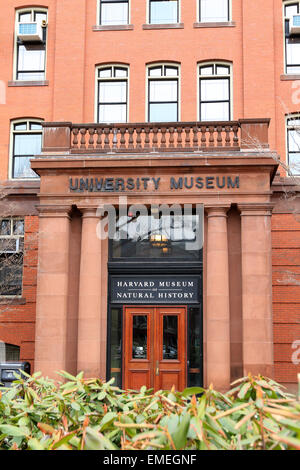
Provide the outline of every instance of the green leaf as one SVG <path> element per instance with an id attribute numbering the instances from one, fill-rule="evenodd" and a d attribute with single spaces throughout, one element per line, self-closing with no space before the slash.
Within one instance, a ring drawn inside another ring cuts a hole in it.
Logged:
<path id="1" fill-rule="evenodd" d="M 17 437 L 27 436 L 31 433 L 29 431 L 25 426 L 19 427 L 11 425 L 0 425 L 0 431 L 8 436 Z"/>
<path id="2" fill-rule="evenodd" d="M 202 394 L 205 390 L 201 387 L 189 387 L 191 388 L 186 388 L 182 393 L 183 396 L 186 397 L 193 395 Z"/>
<path id="3" fill-rule="evenodd" d="M 184 449 L 186 443 L 190 422 L 190 417 L 189 413 L 185 413 L 183 416 L 181 415 L 179 424 L 177 427 L 176 431 L 172 433 L 172 438 L 175 446 L 177 450 Z"/>

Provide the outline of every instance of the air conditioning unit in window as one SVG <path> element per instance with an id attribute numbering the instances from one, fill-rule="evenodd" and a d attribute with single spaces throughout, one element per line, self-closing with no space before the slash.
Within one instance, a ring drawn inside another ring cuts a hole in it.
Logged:
<path id="1" fill-rule="evenodd" d="M 300 34 L 300 15 L 293 15 L 290 21 L 290 34 L 292 34 L 296 35 Z"/>
<path id="2" fill-rule="evenodd" d="M 17 26 L 17 35 L 20 40 L 24 42 L 39 42 L 43 41 L 43 35 L 42 26 L 40 23 L 34 22 L 28 23 L 24 23 L 20 22 Z"/>

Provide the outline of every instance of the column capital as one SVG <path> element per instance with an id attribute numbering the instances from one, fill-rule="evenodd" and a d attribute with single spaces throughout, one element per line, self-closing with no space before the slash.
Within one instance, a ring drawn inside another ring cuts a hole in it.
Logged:
<path id="1" fill-rule="evenodd" d="M 44 217 L 47 218 L 62 218 L 66 217 L 70 219 L 70 215 L 72 210 L 72 206 L 70 205 L 45 205 L 41 204 L 41 205 L 36 206 L 40 218 Z"/>
<path id="2" fill-rule="evenodd" d="M 214 203 L 216 204 L 209 204 L 204 207 L 205 212 L 207 212 L 209 218 L 210 217 L 227 217 L 227 213 L 231 206 L 231 204 L 225 204 L 219 203 L 221 204 Z"/>
<path id="3" fill-rule="evenodd" d="M 79 206 L 78 208 L 82 215 L 82 218 L 91 218 L 102 219 L 103 217 L 103 215 L 101 215 L 97 214 L 98 207 L 93 207 L 89 206 L 81 207 Z"/>
<path id="4" fill-rule="evenodd" d="M 242 203 L 237 205 L 241 216 L 271 216 L 274 205 L 273 203 Z"/>

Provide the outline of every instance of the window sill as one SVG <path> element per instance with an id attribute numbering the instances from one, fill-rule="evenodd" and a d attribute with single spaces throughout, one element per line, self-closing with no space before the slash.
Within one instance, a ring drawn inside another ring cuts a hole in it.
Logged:
<path id="1" fill-rule="evenodd" d="M 284 74 L 280 75 L 280 80 L 283 81 L 287 81 L 291 80 L 292 81 L 296 80 L 300 80 L 300 74 Z"/>
<path id="2" fill-rule="evenodd" d="M 47 86 L 49 85 L 49 81 L 48 80 L 40 81 L 25 81 L 17 80 L 15 81 L 8 81 L 8 87 L 14 87 L 33 86 Z"/>
<path id="3" fill-rule="evenodd" d="M 99 31 L 111 31 L 128 30 L 132 30 L 134 29 L 134 25 L 130 24 L 126 25 L 97 25 L 92 27 L 92 30 L 96 32 Z"/>
<path id="4" fill-rule="evenodd" d="M 229 22 L 195 22 L 193 25 L 194 28 L 213 28 L 232 27 L 236 27 L 236 23 L 231 21 L 227 21 Z"/>
<path id="5" fill-rule="evenodd" d="M 169 24 L 144 24 L 142 25 L 142 29 L 146 30 L 169 29 L 182 29 L 184 28 L 184 24 L 182 23 L 173 23 Z"/>
<path id="6" fill-rule="evenodd" d="M 22 305 L 26 304 L 26 299 L 23 297 L 10 297 L 0 296 L 0 305 Z"/>

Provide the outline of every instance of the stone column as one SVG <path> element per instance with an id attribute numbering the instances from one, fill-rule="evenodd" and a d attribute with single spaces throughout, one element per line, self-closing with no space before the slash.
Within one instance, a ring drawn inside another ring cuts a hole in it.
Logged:
<path id="1" fill-rule="evenodd" d="M 100 359 L 101 333 L 101 287 L 102 271 L 101 240 L 97 236 L 97 225 L 100 219 L 96 214 L 96 209 L 81 209 L 82 215 L 82 227 L 81 250 L 79 294 L 78 333 L 77 364 L 78 371 L 83 370 L 86 377 L 100 377 L 101 363 Z"/>
<path id="2" fill-rule="evenodd" d="M 242 273 L 243 311 L 243 362 L 244 376 L 250 372 L 254 374 L 260 374 L 273 377 L 273 333 L 272 310 L 272 260 L 271 224 L 272 204 L 239 204 L 241 216 Z"/>
<path id="3" fill-rule="evenodd" d="M 222 205 L 218 206 L 204 207 L 208 214 L 207 253 L 207 263 L 206 324 L 207 345 L 206 349 L 207 355 L 206 361 L 207 377 L 207 387 L 212 383 L 216 389 L 224 391 L 229 389 L 230 381 L 230 319 L 229 296 L 228 244 L 227 233 L 227 212 L 230 206 L 226 206 Z"/>
<path id="4" fill-rule="evenodd" d="M 68 296 L 69 266 L 70 211 L 72 207 L 66 206 L 39 206 L 39 256 L 37 286 L 35 346 L 35 371 L 40 371 L 46 376 L 59 379 L 55 372 L 61 370 L 66 370 L 67 324 Z"/>

